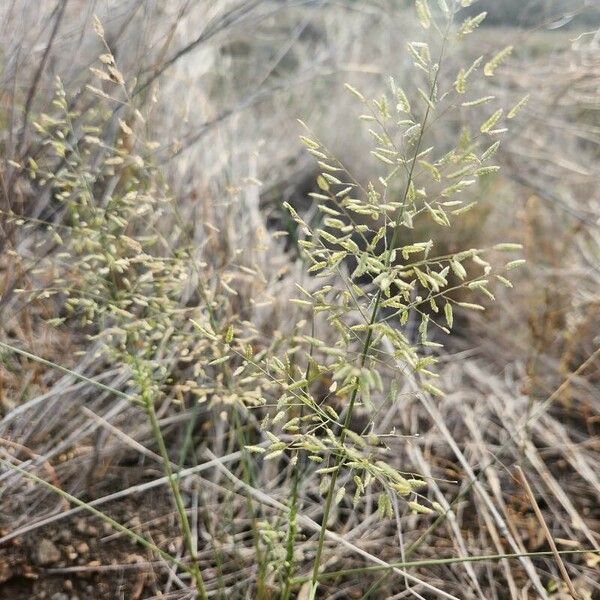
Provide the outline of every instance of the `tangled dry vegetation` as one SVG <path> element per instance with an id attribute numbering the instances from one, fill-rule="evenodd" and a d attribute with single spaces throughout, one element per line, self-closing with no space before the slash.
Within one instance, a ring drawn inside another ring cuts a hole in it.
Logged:
<path id="1" fill-rule="evenodd" d="M 593 7 L 577 6 L 576 28 L 560 11 L 526 29 L 493 24 L 475 29 L 460 46 L 446 48 L 440 73 L 413 39 L 432 39 L 451 1 L 409 2 L 245 1 L 169 2 L 59 0 L 32 5 L 20 0 L 1 4 L 0 389 L 0 597 L 22 598 L 372 598 L 600 598 L 600 162 L 600 39 Z M 475 179 L 418 209 L 425 196 L 410 169 L 403 203 L 388 165 L 411 165 L 387 139 L 387 106 L 362 101 L 388 91 L 403 114 L 433 114 L 426 136 L 406 117 L 399 123 L 410 155 L 432 189 L 450 170 Z M 358 252 L 368 222 L 380 241 L 406 249 L 402 262 L 375 243 Z M 475 259 L 473 269 L 501 276 L 490 288 L 478 274 L 464 286 L 462 261 Z M 504 135 L 497 106 L 508 112 L 527 93 L 529 99 Z M 523 245 L 515 256 L 474 252 L 506 242 Z M 482 58 L 465 98 L 460 71 Z M 470 211 L 449 218 L 455 192 Z M 500 135 L 504 137 L 491 168 L 486 151 Z M 429 145 L 445 153 L 438 163 L 423 153 Z M 365 106 L 376 106 L 377 118 L 359 118 Z M 375 151 L 368 129 L 382 124 Z M 441 36 L 452 37 L 463 19 L 458 17 Z M 476 100 L 494 95 L 494 110 Z M 419 76 L 432 91 L 418 95 Z M 438 86 L 458 95 L 437 98 Z M 476 16 L 477 1 L 463 3 Z"/>

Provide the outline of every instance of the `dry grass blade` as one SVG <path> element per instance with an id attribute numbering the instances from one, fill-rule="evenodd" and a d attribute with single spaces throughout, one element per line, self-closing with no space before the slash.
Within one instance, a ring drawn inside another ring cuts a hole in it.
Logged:
<path id="1" fill-rule="evenodd" d="M 563 579 L 570 593 L 575 600 L 579 598 L 564 564 L 556 546 L 554 539 L 545 521 L 534 494 L 529 484 L 521 467 L 517 464 L 516 469 L 518 474 L 525 489 L 534 511 L 539 521 L 540 525 L 543 529 Z"/>

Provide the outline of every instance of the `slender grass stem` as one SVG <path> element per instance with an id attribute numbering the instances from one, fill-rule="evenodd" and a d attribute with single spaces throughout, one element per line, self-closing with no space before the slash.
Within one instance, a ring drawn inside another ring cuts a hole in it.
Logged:
<path id="1" fill-rule="evenodd" d="M 29 359 L 41 364 L 52 368 L 72 377 L 77 380 L 91 385 L 103 391 L 111 393 L 120 398 L 128 400 L 135 404 L 136 399 L 132 396 L 112 387 L 67 368 L 54 362 L 45 359 L 27 351 L 7 343 L 0 341 L 0 347 L 11 352 Z"/>
<path id="2" fill-rule="evenodd" d="M 302 468 L 302 464 L 295 464 L 292 486 L 292 493 L 290 503 L 290 511 L 288 521 L 288 533 L 286 545 L 286 568 L 284 586 L 281 596 L 281 600 L 289 600 L 292 586 L 292 577 L 294 569 L 294 549 L 297 533 L 298 497 L 298 492 L 300 481 L 300 476 Z M 304 379 L 308 382 L 310 375 L 310 359 L 306 367 Z M 315 339 L 315 322 L 313 317 L 311 325 L 311 337 Z M 314 351 L 314 343 L 310 344 L 309 357 L 312 359 Z M 304 405 L 300 405 L 300 424 L 304 413 Z M 309 395 L 309 383 L 304 386 L 305 393 Z"/>
<path id="3" fill-rule="evenodd" d="M 422 568 L 467 563 L 506 560 L 504 559 L 535 558 L 554 557 L 556 553 L 553 551 L 538 551 L 540 552 L 496 554 L 465 557 L 454 557 L 426 560 L 391 563 L 387 565 L 374 565 L 366 567 L 354 568 L 326 572 L 319 574 L 319 580 L 334 579 L 342 576 L 355 575 L 374 572 L 389 571 L 396 569 Z M 600 552 L 594 549 L 581 549 L 579 550 L 569 550 L 557 551 L 559 555 L 578 555 L 585 554 L 600 555 Z M 302 584 L 312 579 L 308 577 L 300 577 L 293 580 L 294 584 Z"/>
<path id="4" fill-rule="evenodd" d="M 427 123 L 436 89 L 449 31 L 453 20 L 453 13 L 448 22 L 446 32 L 443 39 L 438 62 L 430 88 L 426 111 L 422 121 L 419 134 L 407 179 L 400 208 L 396 217 L 390 246 L 390 250 L 396 247 L 398 240 L 410 189 L 412 183 L 417 162 L 422 145 L 425 127 Z M 330 486 L 328 491 L 318 543 L 312 571 L 311 586 L 314 593 L 318 584 L 318 576 L 323 550 L 326 530 L 333 503 L 337 478 L 345 459 L 344 454 L 340 453 L 335 462 L 335 468 L 332 474 Z M 369 326 L 361 354 L 360 363 L 360 368 L 364 367 L 370 350 L 373 336 L 373 327 L 377 318 L 383 293 L 381 288 L 377 291 L 369 323 Z M 339 439 L 340 447 L 344 444 L 348 427 L 350 423 L 358 395 L 359 386 L 357 381 L 348 405 Z M 388 252 L 385 263 L 385 270 L 389 269 L 391 262 L 391 252 Z"/>
<path id="5" fill-rule="evenodd" d="M 190 571 L 189 567 L 145 538 L 128 528 L 124 526 L 105 513 L 56 486 L 21 467 L 10 462 L 4 459 L 0 458 L 0 465 L 8 469 L 18 473 L 27 479 L 46 488 L 60 496 L 70 503 L 75 505 L 88 512 L 109 525 L 116 531 L 125 535 L 134 542 L 147 549 L 159 556 L 167 562 L 187 572 Z"/>
<path id="6" fill-rule="evenodd" d="M 298 497 L 298 491 L 300 475 L 298 466 L 295 467 L 294 473 L 291 498 L 290 503 L 290 512 L 288 518 L 288 533 L 286 547 L 286 568 L 284 584 L 281 596 L 281 600 L 289 600 L 292 587 L 292 579 L 294 568 L 294 549 L 297 533 Z"/>
<path id="7" fill-rule="evenodd" d="M 267 564 L 260 546 L 260 536 L 254 503 L 250 495 L 246 495 L 246 504 L 250 519 L 252 531 L 252 536 L 255 554 L 258 565 L 257 588 L 257 594 L 258 600 L 262 600 L 267 597 L 266 586 L 265 581 Z M 254 487 L 255 479 L 252 472 L 251 464 L 248 458 L 248 452 L 244 449 L 247 444 L 245 433 L 237 410 L 234 408 L 234 427 L 237 440 L 241 453 L 241 461 L 243 477 L 243 481 L 250 487 Z"/>
<path id="8" fill-rule="evenodd" d="M 192 532 L 179 485 L 179 479 L 174 475 L 169 456 L 154 405 L 154 401 L 146 375 L 140 367 L 137 359 L 135 359 L 136 377 L 140 386 L 142 401 L 147 413 L 154 438 L 158 446 L 163 463 L 163 469 L 168 480 L 180 521 L 181 530 L 187 550 L 190 555 L 192 562 L 190 569 L 199 595 L 202 600 L 208 600 L 208 597 L 198 561 L 197 551 L 193 539 Z"/>

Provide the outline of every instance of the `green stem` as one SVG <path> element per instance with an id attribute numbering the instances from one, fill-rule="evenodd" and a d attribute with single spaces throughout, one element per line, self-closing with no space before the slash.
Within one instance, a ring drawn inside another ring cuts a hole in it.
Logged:
<path id="1" fill-rule="evenodd" d="M 187 550 L 190 555 L 192 563 L 190 569 L 193 578 L 201 600 L 209 600 L 200 569 L 196 550 L 194 546 L 191 528 L 179 486 L 178 479 L 174 475 L 171 463 L 155 409 L 153 400 L 146 377 L 142 372 L 136 359 L 135 361 L 137 378 L 141 388 L 142 401 L 148 415 L 153 435 L 158 446 L 163 465 L 163 469 L 169 483 L 177 512 L 179 516 L 181 529 Z"/>
<path id="2" fill-rule="evenodd" d="M 419 137 L 417 142 L 401 204 L 395 223 L 389 251 L 386 257 L 385 269 L 389 269 L 393 249 L 396 247 L 404 215 L 409 192 L 418 158 L 421 149 L 425 127 L 431 111 L 431 107 L 436 88 L 447 39 L 447 31 L 444 37 L 436 70 L 430 87 L 429 100 L 421 126 Z M 311 586 L 314 592 L 318 584 L 318 577 L 328 520 L 332 508 L 338 474 L 343 466 L 345 458 L 343 453 L 339 454 L 335 462 L 335 469 L 332 475 L 330 487 L 327 496 L 313 569 L 311 581 Z M 376 295 L 367 333 L 361 354 L 360 368 L 364 368 L 370 349 L 373 336 L 373 327 L 377 317 L 383 293 L 381 287 Z M 351 421 L 358 394 L 358 380 L 348 406 L 339 440 L 342 448 L 346 438 L 346 432 Z M 448 30 L 452 21 L 450 19 L 448 24 Z"/>
<path id="3" fill-rule="evenodd" d="M 246 499 L 247 509 L 250 517 L 253 541 L 258 568 L 257 579 L 257 595 L 259 600 L 262 600 L 267 597 L 265 580 L 266 578 L 266 561 L 261 551 L 259 530 L 255 507 L 251 496 L 247 494 Z M 234 408 L 234 427 L 236 434 L 238 443 L 241 453 L 241 462 L 243 474 L 243 481 L 250 487 L 254 487 L 254 477 L 252 471 L 251 464 L 248 458 L 248 453 L 245 449 L 247 442 L 245 434 L 237 408 Z"/>
<path id="4" fill-rule="evenodd" d="M 286 565 L 285 582 L 281 597 L 281 600 L 289 600 L 291 592 L 292 582 L 292 577 L 294 569 L 294 549 L 297 533 L 298 497 L 298 491 L 300 480 L 300 473 L 302 466 L 300 463 L 295 465 L 289 517 L 288 535 L 286 549 Z M 309 353 L 309 360 L 306 369 L 304 378 L 308 383 L 310 380 L 310 367 L 315 345 L 311 342 Z M 313 317 L 311 325 L 311 337 L 315 339 L 315 322 Z M 300 425 L 302 428 L 302 418 L 304 414 L 304 405 L 300 405 Z M 309 391 L 309 382 L 304 388 L 304 391 L 308 397 Z"/>
<path id="5" fill-rule="evenodd" d="M 87 383 L 103 391 L 111 393 L 120 398 L 128 400 L 135 404 L 136 400 L 134 397 L 114 388 L 76 372 L 63 366 L 38 356 L 27 351 L 1 341 L 0 342 L 0 347 L 11 352 L 32 360 L 42 365 L 50 367 L 74 378 L 79 381 Z"/>
<path id="6" fill-rule="evenodd" d="M 335 486 L 337 481 L 337 476 L 343 465 L 344 459 L 343 453 L 340 453 L 337 458 L 335 464 L 336 469 L 333 471 L 331 481 L 326 500 L 318 543 L 316 557 L 315 555 L 312 577 L 312 587 L 314 588 L 318 583 L 318 575 L 324 544 L 325 536 L 327 529 L 327 525 L 333 502 Z M 340 446 L 344 444 L 358 393 L 358 383 L 354 389 L 347 409 L 341 433 L 339 438 Z M 361 369 L 364 365 L 370 348 L 372 337 L 372 327 L 370 327 L 362 350 L 360 363 Z M 376 318 L 381 297 L 381 290 L 377 295 L 370 321 L 370 326 L 372 326 Z"/>
<path id="7" fill-rule="evenodd" d="M 294 549 L 297 532 L 298 497 L 299 477 L 299 467 L 295 466 L 291 502 L 289 517 L 288 534 L 286 550 L 286 568 L 284 588 L 281 595 L 281 600 L 289 600 L 292 586 L 292 577 L 294 569 L 293 560 L 294 562 Z"/>
<path id="8" fill-rule="evenodd" d="M 167 562 L 185 571 L 190 572 L 189 567 L 154 544 L 150 541 L 116 521 L 105 513 L 34 474 L 4 459 L 0 458 L 0 465 L 20 474 L 27 479 L 48 489 L 55 493 L 69 502 L 85 510 L 94 516 L 108 524 L 116 531 L 123 534 L 135 542 L 159 556 Z"/>
<path id="9" fill-rule="evenodd" d="M 431 567 L 467 563 L 503 560 L 508 559 L 517 559 L 527 557 L 531 558 L 540 557 L 550 557 L 555 556 L 555 552 L 551 551 L 540 551 L 538 552 L 533 552 L 498 554 L 462 557 L 453 557 L 437 559 L 391 563 L 384 565 L 375 565 L 366 567 L 327 572 L 320 574 L 319 579 L 331 579 L 343 576 L 373 572 L 388 571 L 392 569 L 401 569 Z M 581 550 L 571 550 L 557 551 L 561 555 L 571 555 L 588 554 L 599 555 L 600 553 L 594 549 L 583 549 Z M 303 584 L 311 579 L 308 577 L 299 577 L 292 580 L 296 584 Z"/>

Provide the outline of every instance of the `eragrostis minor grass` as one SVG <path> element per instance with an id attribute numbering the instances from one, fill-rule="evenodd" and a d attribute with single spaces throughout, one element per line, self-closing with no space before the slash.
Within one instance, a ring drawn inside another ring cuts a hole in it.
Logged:
<path id="1" fill-rule="evenodd" d="M 299 490 L 306 478 L 317 474 L 324 500 L 319 537 L 313 550 L 309 597 L 315 598 L 320 580 L 334 575 L 323 571 L 326 553 L 325 541 L 340 514 L 335 512 L 351 495 L 354 510 L 375 490 L 381 519 L 393 517 L 399 499 L 415 514 L 447 513 L 446 508 L 422 494 L 429 480 L 386 463 L 386 434 L 374 431 L 373 421 L 383 401 L 396 402 L 394 380 L 413 375 L 422 394 L 441 396 L 434 369 L 441 346 L 438 340 L 453 328 L 455 309 L 485 310 L 478 297 L 492 301 L 495 282 L 510 287 L 508 272 L 524 263 L 520 258 L 507 261 L 503 272 L 493 272 L 490 253 L 519 251 L 513 243 L 437 256 L 435 238 L 404 243 L 415 222 L 429 219 L 434 227 L 449 227 L 473 206 L 460 193 L 498 170 L 492 162 L 507 121 L 513 118 L 526 100 L 504 113 L 492 97 L 471 97 L 469 83 L 482 71 L 489 78 L 510 54 L 511 47 L 461 68 L 452 87 L 440 90 L 440 74 L 449 45 L 472 33 L 486 15 L 462 18 L 458 3 L 440 1 L 434 10 L 425 0 L 416 0 L 424 40 L 407 45 L 414 64 L 413 87 L 404 89 L 391 79 L 385 93 L 372 99 L 349 84 L 373 141 L 364 158 L 374 160 L 374 176 L 368 185 L 362 185 L 308 128 L 302 139 L 321 170 L 313 197 L 319 216 L 311 223 L 287 205 L 300 233 L 299 244 L 313 287 L 299 285 L 295 305 L 305 312 L 306 322 L 297 322 L 294 337 L 255 352 L 253 324 L 228 317 L 205 282 L 190 242 L 174 248 L 165 233 L 169 226 L 181 227 L 178 211 L 147 152 L 155 143 L 145 139 L 143 115 L 137 110 L 108 45 L 94 71 L 100 82 L 87 90 L 104 101 L 100 108 L 83 115 L 71 109 L 66 93 L 58 83 L 54 114 L 41 115 L 36 126 L 49 151 L 42 160 L 20 165 L 33 180 L 50 181 L 65 224 L 49 224 L 53 243 L 62 245 L 62 271 L 53 288 L 30 293 L 32 298 L 63 295 L 67 316 L 59 316 L 53 323 L 80 321 L 100 344 L 103 361 L 128 365 L 131 373 L 126 397 L 147 413 L 170 487 L 190 562 L 179 561 L 136 533 L 133 538 L 192 575 L 199 595 L 208 597 L 176 471 L 180 468 L 169 455 L 154 408 L 159 398 L 188 395 L 196 401 L 226 406 L 235 425 L 238 446 L 247 450 L 243 458 L 244 485 L 251 487 L 258 454 L 282 468 L 290 464 L 293 474 L 284 536 L 273 523 L 257 518 L 256 496 L 248 495 L 247 507 L 256 554 L 258 596 L 265 596 L 268 587 L 277 587 L 285 599 L 307 578 L 297 577 L 295 546 L 305 520 Z M 481 111 L 478 131 L 461 130 L 454 147 L 428 147 L 429 131 L 452 110 Z M 368 412 L 368 425 L 357 432 L 350 425 L 358 408 Z M 260 416 L 260 427 L 250 431 L 242 425 L 251 411 Z M 190 375 L 184 381 L 173 382 L 174 363 Z M 315 387 L 327 374 L 331 381 L 323 398 Z M 235 290 L 225 278 L 218 284 L 233 299 Z M 114 145 L 98 134 L 113 127 Z M 95 193 L 99 183 L 110 182 L 101 198 Z M 458 300 L 458 291 L 474 295 L 470 301 Z M 417 323 L 418 336 L 408 334 L 409 323 Z M 341 410 L 328 401 L 335 397 L 343 400 Z M 395 373 L 391 379 L 381 376 L 385 367 Z M 64 493 L 68 501 L 93 508 Z M 191 307 L 181 301 L 191 297 L 198 302 Z M 97 22 L 97 33 L 103 41 L 103 27 Z M 3 463 L 25 475 L 23 468 Z M 120 531 L 132 532 L 112 521 Z"/>

